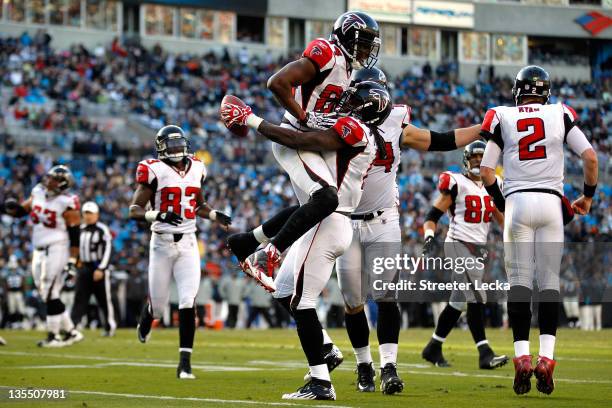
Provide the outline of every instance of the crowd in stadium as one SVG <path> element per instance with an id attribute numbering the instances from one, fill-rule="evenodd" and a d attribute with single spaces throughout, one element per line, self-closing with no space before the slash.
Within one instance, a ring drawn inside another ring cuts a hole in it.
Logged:
<path id="1" fill-rule="evenodd" d="M 0 38 L 0 91 L 4 96 L 0 112 L 0 129 L 11 129 L 11 133 L 0 131 L 0 203 L 8 196 L 24 198 L 56 158 L 70 166 L 76 177 L 81 202 L 92 200 L 100 204 L 102 221 L 108 224 L 114 236 L 114 263 L 116 291 L 122 325 L 134 325 L 147 291 L 148 232 L 146 226 L 127 220 L 127 211 L 134 187 L 135 165 L 152 152 L 153 130 L 167 123 L 176 123 L 191 135 L 192 150 L 209 166 L 205 195 L 211 206 L 232 215 L 234 230 L 250 229 L 295 200 L 289 180 L 269 157 L 269 145 L 252 134 L 243 140 L 231 137 L 219 123 L 218 110 L 221 98 L 228 92 L 239 96 L 252 106 L 255 112 L 275 122 L 279 122 L 282 113 L 266 87 L 266 80 L 283 64 L 269 56 L 232 55 L 226 50 L 218 56 L 212 52 L 202 55 L 172 54 L 158 47 L 147 49 L 136 44 L 123 45 L 116 41 L 107 47 L 86 48 L 80 45 L 61 51 L 51 48 L 45 36 L 31 37 L 25 34 L 19 38 Z M 403 103 L 412 107 L 412 123 L 417 126 L 443 130 L 480 123 L 487 107 L 512 104 L 511 80 L 482 73 L 475 84 L 460 83 L 452 63 L 433 68 L 428 63 L 390 81 L 394 103 Z M 216 325 L 219 301 L 226 301 L 230 307 L 229 327 L 236 323 L 235 306 L 248 299 L 249 311 L 238 324 L 247 325 L 259 314 L 275 309 L 270 325 L 284 325 L 289 321 L 262 290 L 252 290 L 223 242 L 228 233 L 216 224 L 200 220 L 199 231 L 203 282 L 198 301 L 202 308 L 203 324 Z M 407 250 L 418 254 L 425 213 L 429 210 L 439 172 L 450 164 L 442 155 L 405 152 L 398 178 L 403 234 Z M 562 100 L 576 107 L 584 131 L 600 155 L 599 163 L 610 163 L 610 123 L 604 123 L 612 108 L 612 83 L 572 83 L 554 79 L 552 103 Z M 28 222 L 3 216 L 0 225 L 0 301 L 9 275 L 21 270 L 30 318 L 41 308 L 28 270 L 31 250 Z M 113 112 L 126 113 L 151 129 L 151 142 L 136 150 L 124 150 L 92 120 L 81 114 L 83 105 L 105 105 Z M 566 228 L 567 242 L 609 241 L 612 224 L 612 190 L 608 184 L 599 188 L 595 207 L 588 216 L 579 218 Z M 54 144 L 45 152 L 21 145 L 14 129 L 32 129 L 52 133 Z M 325 298 L 331 312 L 328 323 L 332 326 L 342 299 L 332 283 Z M 571 199 L 577 197 L 583 186 L 567 182 L 566 195 Z M 580 175 L 581 169 L 576 156 L 566 166 L 570 175 Z M 411 306 L 408 321 L 429 325 L 430 320 L 414 317 L 420 312 Z M 574 290 L 581 302 L 589 304 L 588 291 Z M 459 164 L 450 162 L 452 170 L 460 170 Z"/>

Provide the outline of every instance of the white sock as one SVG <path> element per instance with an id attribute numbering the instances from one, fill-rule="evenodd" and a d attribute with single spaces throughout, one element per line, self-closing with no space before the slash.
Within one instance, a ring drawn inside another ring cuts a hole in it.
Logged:
<path id="1" fill-rule="evenodd" d="M 310 366 L 309 365 L 311 376 L 311 377 L 326 381 L 331 381 L 330 376 L 328 369 L 327 364 L 320 364 L 322 365 Z"/>
<path id="2" fill-rule="evenodd" d="M 57 314 L 59 315 L 47 315 L 46 320 L 47 326 L 47 330 L 52 333 L 57 334 L 59 334 L 61 322 L 61 315 Z"/>
<path id="3" fill-rule="evenodd" d="M 369 345 L 364 347 L 358 348 L 354 348 L 354 353 L 356 357 L 357 363 L 357 364 L 366 363 L 370 363 L 373 361 L 371 356 L 370 347 Z"/>
<path id="4" fill-rule="evenodd" d="M 514 344 L 515 353 L 515 357 L 519 357 L 524 355 L 528 355 L 530 354 L 529 347 L 529 341 L 525 340 L 521 341 L 515 341 Z"/>
<path id="5" fill-rule="evenodd" d="M 385 366 L 386 364 L 391 363 L 396 364 L 397 360 L 398 344 L 394 343 L 387 343 L 379 345 L 380 363 L 381 368 Z"/>
<path id="6" fill-rule="evenodd" d="M 434 333 L 433 335 L 432 333 L 432 337 L 433 339 L 438 341 L 442 343 L 445 341 L 445 338 L 439 336 Z"/>
<path id="7" fill-rule="evenodd" d="M 323 337 L 323 344 L 329 344 L 333 343 L 332 339 L 331 338 L 325 329 L 322 329 Z"/>
<path id="8" fill-rule="evenodd" d="M 260 243 L 266 243 L 271 239 L 265 235 L 263 231 L 263 226 L 260 225 L 252 231 L 256 240 Z"/>
<path id="9" fill-rule="evenodd" d="M 60 315 L 61 317 L 61 329 L 65 330 L 67 332 L 71 332 L 75 327 L 69 315 L 67 310 L 66 310 Z"/>
<path id="10" fill-rule="evenodd" d="M 482 345 L 488 344 L 489 343 L 487 339 L 485 339 L 478 342 L 476 345 L 477 348 L 481 346 Z"/>
<path id="11" fill-rule="evenodd" d="M 548 358 L 552 360 L 554 352 L 556 337 L 552 335 L 547 334 L 539 335 L 540 344 L 539 355 Z"/>
<path id="12" fill-rule="evenodd" d="M 185 352 L 192 353 L 192 348 L 179 348 L 179 352 Z"/>

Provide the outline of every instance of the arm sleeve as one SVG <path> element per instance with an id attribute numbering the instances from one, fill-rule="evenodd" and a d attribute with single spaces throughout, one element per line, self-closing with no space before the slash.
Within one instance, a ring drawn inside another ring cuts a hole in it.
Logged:
<path id="1" fill-rule="evenodd" d="M 155 174 L 148 165 L 143 162 L 138 164 L 136 175 L 136 183 L 143 184 L 150 187 L 155 179 Z"/>
<path id="2" fill-rule="evenodd" d="M 321 38 L 319 38 L 310 42 L 307 46 L 302 55 L 302 57 L 308 58 L 315 65 L 319 72 L 327 70 L 333 67 L 334 63 L 334 52 L 329 42 Z"/>
<path id="3" fill-rule="evenodd" d="M 501 130 L 499 117 L 498 112 L 494 109 L 489 109 L 486 113 L 481 128 L 480 135 L 487 141 L 491 140 L 495 142 L 502 150 L 504 146 L 503 140 L 501 134 Z"/>
<path id="4" fill-rule="evenodd" d="M 108 268 L 111 253 L 112 249 L 112 235 L 109 229 L 106 225 L 100 225 L 103 232 L 104 250 L 102 258 L 98 266 L 98 269 L 104 270 Z"/>
<path id="5" fill-rule="evenodd" d="M 586 150 L 593 147 L 587 139 L 584 133 L 577 126 L 573 126 L 567 134 L 566 139 L 568 145 L 572 151 L 578 155 L 580 155 Z"/>
<path id="6" fill-rule="evenodd" d="M 562 103 L 563 113 L 563 118 L 565 131 L 565 135 L 564 142 L 567 142 L 567 138 L 570 131 L 577 125 L 578 121 L 578 116 L 575 110 L 571 107 Z"/>
<path id="7" fill-rule="evenodd" d="M 366 137 L 365 132 L 360 123 L 354 119 L 350 117 L 341 117 L 332 127 L 344 142 L 351 146 L 355 147 L 366 146 L 368 142 Z"/>
<path id="8" fill-rule="evenodd" d="M 481 161 L 481 166 L 483 166 L 494 169 L 496 168 L 500 158 L 502 150 L 500 146 L 492 140 L 488 140 L 486 148 L 483 157 Z"/>

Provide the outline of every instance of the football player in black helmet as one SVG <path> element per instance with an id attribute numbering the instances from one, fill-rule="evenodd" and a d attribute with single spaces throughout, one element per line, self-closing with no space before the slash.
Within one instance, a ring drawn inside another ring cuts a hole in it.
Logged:
<path id="1" fill-rule="evenodd" d="M 381 43 L 380 38 L 380 32 L 378 24 L 371 16 L 364 12 L 349 11 L 343 14 L 335 21 L 332 33 L 330 38 L 337 43 L 346 55 L 350 58 L 352 67 L 357 70 L 362 67 L 367 68 L 371 68 L 376 64 Z"/>
<path id="2" fill-rule="evenodd" d="M 189 143 L 182 129 L 175 125 L 168 125 L 161 128 L 156 135 L 155 141 L 155 145 L 158 157 L 161 160 L 169 162 L 173 165 L 184 161 L 189 156 Z"/>
<path id="3" fill-rule="evenodd" d="M 375 66 L 372 67 L 359 69 L 353 71 L 351 78 L 350 86 L 353 87 L 357 84 L 364 81 L 371 81 L 376 82 L 388 88 L 388 84 L 386 75 L 382 70 Z"/>
<path id="4" fill-rule="evenodd" d="M 74 184 L 74 178 L 70 170 L 66 166 L 62 165 L 56 165 L 51 168 L 46 174 L 44 180 L 44 185 L 48 192 L 54 194 L 58 194 L 71 188 Z"/>
<path id="5" fill-rule="evenodd" d="M 515 99 L 517 105 L 522 104 L 526 96 L 536 100 L 540 100 L 542 104 L 546 104 L 550 96 L 551 86 L 550 77 L 547 71 L 540 67 L 535 65 L 531 65 L 523 68 L 519 71 L 515 79 L 514 85 L 512 89 L 512 93 Z"/>

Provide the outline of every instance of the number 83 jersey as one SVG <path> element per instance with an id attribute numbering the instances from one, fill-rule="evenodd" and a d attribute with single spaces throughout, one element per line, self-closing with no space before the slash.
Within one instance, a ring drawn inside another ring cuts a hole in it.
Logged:
<path id="1" fill-rule="evenodd" d="M 151 188 L 155 193 L 151 201 L 152 209 L 163 212 L 173 212 L 183 217 L 182 224 L 175 226 L 157 221 L 152 223 L 151 230 L 160 233 L 192 233 L 196 231 L 196 220 L 197 200 L 200 194 L 202 185 L 207 173 L 204 163 L 193 157 L 189 157 L 184 171 L 180 171 L 174 167 L 162 161 L 154 159 L 144 160 L 139 163 L 137 168 L 136 181 Z"/>
<path id="2" fill-rule="evenodd" d="M 492 198 L 487 192 L 481 181 L 475 181 L 463 174 L 450 172 L 442 172 L 439 177 L 438 188 L 442 193 L 450 194 L 453 201 L 449 211 L 450 224 L 447 236 L 447 240 L 452 240 L 476 243 L 486 243 L 490 225 L 495 208 Z M 499 177 L 496 182 L 501 185 Z"/>

